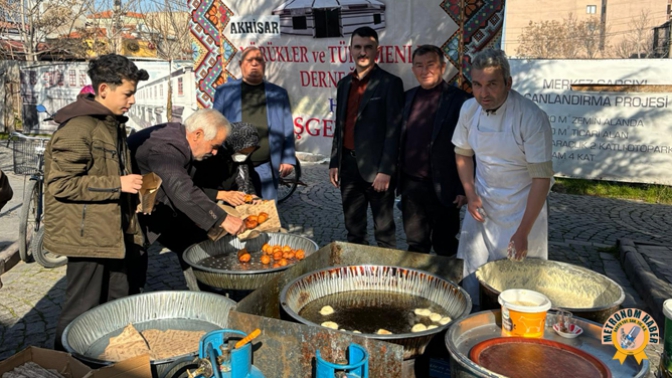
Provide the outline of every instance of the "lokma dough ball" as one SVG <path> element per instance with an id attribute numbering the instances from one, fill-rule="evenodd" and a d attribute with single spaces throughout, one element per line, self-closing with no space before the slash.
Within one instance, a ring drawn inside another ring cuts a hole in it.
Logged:
<path id="1" fill-rule="evenodd" d="M 323 308 L 319 311 L 321 315 L 325 316 L 330 315 L 334 313 L 334 309 L 330 306 L 328 305 L 323 307 L 321 307 Z"/>
<path id="2" fill-rule="evenodd" d="M 424 324 L 420 323 L 418 323 L 412 327 L 411 332 L 415 333 L 417 332 L 421 332 L 427 330 L 427 328 Z"/>
<path id="3" fill-rule="evenodd" d="M 320 325 L 327 328 L 335 329 L 333 330 L 338 330 L 338 324 L 334 322 L 330 321 L 329 321 L 321 323 L 323 324 Z"/>
<path id="4" fill-rule="evenodd" d="M 448 324 L 452 319 L 449 317 L 447 316 L 442 318 L 437 322 L 442 325 Z"/>
<path id="5" fill-rule="evenodd" d="M 426 308 L 418 308 L 414 310 L 414 313 L 419 316 L 429 316 L 431 313 L 430 309 Z"/>

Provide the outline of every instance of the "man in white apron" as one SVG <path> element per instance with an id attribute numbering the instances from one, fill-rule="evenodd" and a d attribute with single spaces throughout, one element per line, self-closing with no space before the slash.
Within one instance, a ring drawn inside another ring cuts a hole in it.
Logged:
<path id="1" fill-rule="evenodd" d="M 464 260 L 463 277 L 463 286 L 470 295 L 475 306 L 479 304 L 479 285 L 474 273 L 479 267 L 489 261 L 506 258 L 509 245 L 516 249 L 516 259 L 527 257 L 547 259 L 547 211 L 545 201 L 550 188 L 553 174 L 552 163 L 552 131 L 546 114 L 533 102 L 511 89 L 512 83 L 509 65 L 503 50 L 486 50 L 474 55 L 471 74 L 474 98 L 464 102 L 452 140 L 455 147 L 457 168 L 468 200 L 468 211 L 463 222 L 457 257 Z M 476 173 L 474 178 L 474 154 L 476 162 Z"/>

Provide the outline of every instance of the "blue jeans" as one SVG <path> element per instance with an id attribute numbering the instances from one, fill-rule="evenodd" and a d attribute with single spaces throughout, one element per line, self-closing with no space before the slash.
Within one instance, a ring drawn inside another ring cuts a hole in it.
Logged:
<path id="1" fill-rule="evenodd" d="M 270 162 L 255 167 L 255 170 L 259 176 L 261 183 L 261 198 L 269 200 L 277 200 L 277 189 L 279 184 L 278 177 L 279 172 L 274 172 Z"/>

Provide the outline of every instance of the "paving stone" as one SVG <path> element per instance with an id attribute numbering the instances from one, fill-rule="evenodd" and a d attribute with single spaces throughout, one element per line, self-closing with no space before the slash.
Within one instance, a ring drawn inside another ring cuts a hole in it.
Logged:
<path id="1" fill-rule="evenodd" d="M 634 240 L 644 240 L 667 245 L 672 244 L 672 206 L 656 205 L 613 199 L 552 193 L 549 197 L 549 258 L 586 267 L 611 277 L 625 289 L 627 306 L 643 308 L 646 304 L 639 293 L 627 278 L 624 268 L 615 256 L 600 249 L 613 247 L 619 239 L 628 237 Z M 65 291 L 65 267 L 54 269 L 43 269 L 34 263 L 28 264 L 21 263 L 1 277 L 5 286 L 0 292 L 0 361 L 28 345 L 52 347 L 53 334 Z M 334 240 L 345 240 L 340 192 L 327 182 L 328 165 L 305 162 L 303 166 L 304 180 L 309 186 L 299 188 L 289 200 L 279 205 L 279 212 L 283 226 L 291 232 L 311 238 L 322 247 Z M 149 250 L 150 261 L 146 291 L 167 290 L 185 290 L 186 286 L 175 254 L 156 245 Z M 6 208 L 11 210 L 0 213 L 0 240 L 16 240 L 18 232 L 18 210 L 21 204 L 21 195 L 17 199 L 15 187 L 15 197 Z M 671 277 L 672 258 L 656 248 L 649 248 L 652 252 L 648 258 L 661 277 Z M 394 212 L 398 249 L 407 248 L 400 212 L 395 206 Z M 375 244 L 370 210 L 368 216 L 369 242 Z M 10 182 L 19 186 L 23 178 L 9 173 Z M 0 144 L 0 167 L 7 165 L 3 161 L 4 144 Z M 41 330 L 38 334 L 30 334 L 34 329 Z"/>

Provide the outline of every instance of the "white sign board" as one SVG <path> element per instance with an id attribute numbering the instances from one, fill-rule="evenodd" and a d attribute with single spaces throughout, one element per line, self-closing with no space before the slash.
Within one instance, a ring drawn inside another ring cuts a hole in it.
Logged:
<path id="1" fill-rule="evenodd" d="M 559 176 L 592 179 L 672 185 L 672 91 L 641 93 L 631 92 L 589 92 L 572 90 L 572 84 L 621 85 L 672 85 L 672 59 L 639 60 L 511 60 L 513 88 L 539 105 L 548 115 L 552 126 L 554 147 L 553 160 L 554 169 Z"/>

